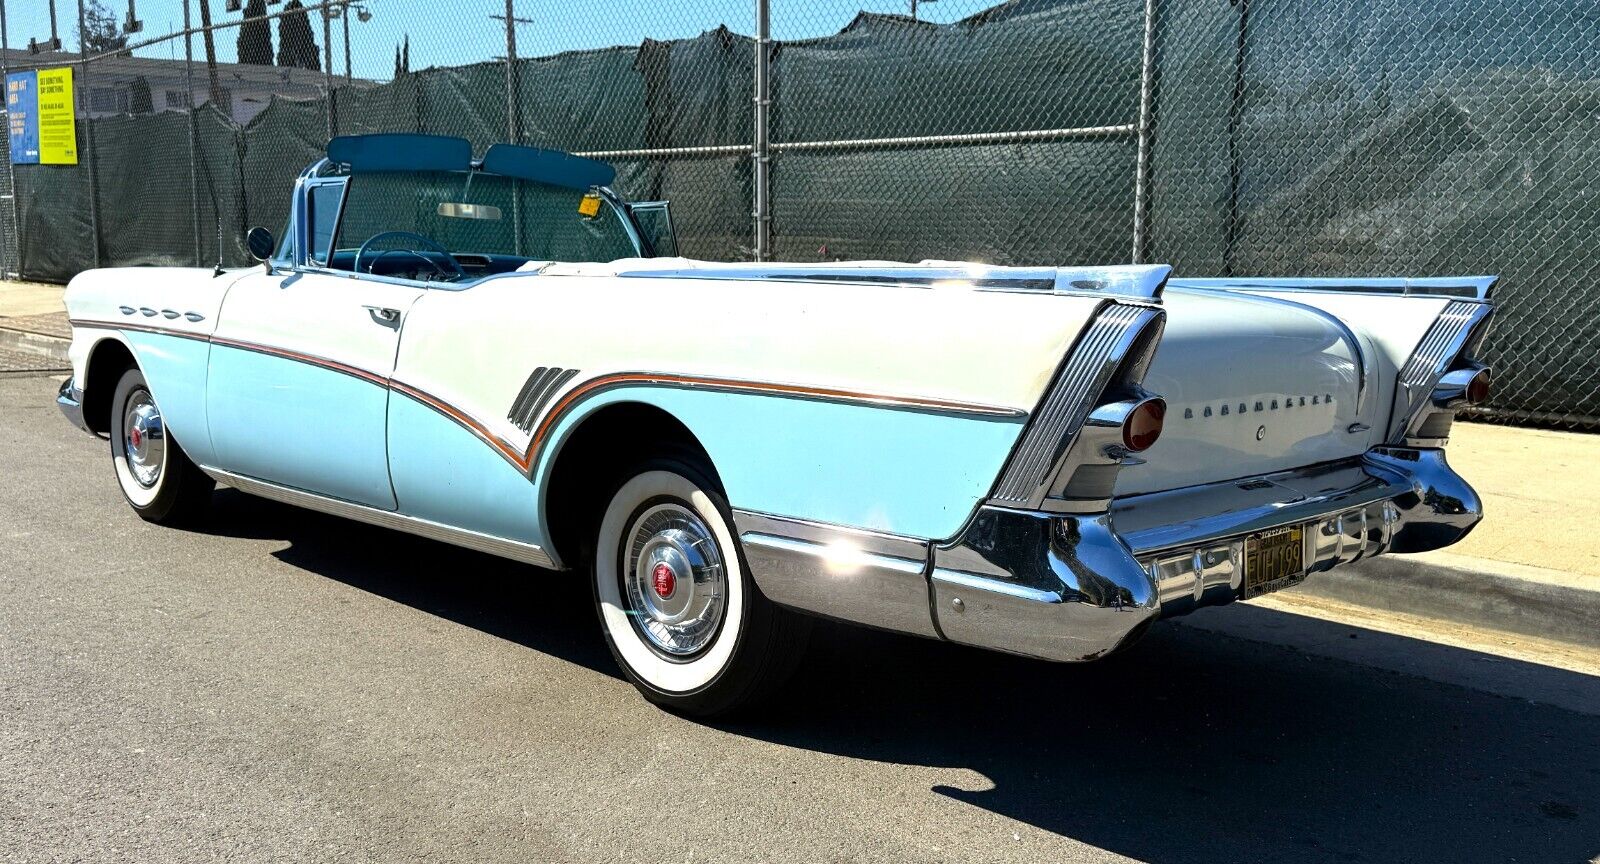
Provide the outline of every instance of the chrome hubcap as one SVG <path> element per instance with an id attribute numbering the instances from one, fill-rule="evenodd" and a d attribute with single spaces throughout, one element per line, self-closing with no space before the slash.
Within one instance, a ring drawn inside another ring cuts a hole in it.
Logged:
<path id="1" fill-rule="evenodd" d="M 123 425 L 124 451 L 129 470 L 136 482 L 147 488 L 154 486 L 160 476 L 165 456 L 165 441 L 164 428 L 159 411 L 147 390 L 136 390 L 130 396 L 125 407 Z"/>
<path id="2" fill-rule="evenodd" d="M 704 649 L 715 637 L 726 608 L 726 574 L 721 553 L 708 526 L 695 512 L 680 504 L 666 503 L 653 506 L 639 513 L 628 532 L 622 580 L 629 614 L 635 627 L 655 649 L 674 658 L 686 658 Z"/>

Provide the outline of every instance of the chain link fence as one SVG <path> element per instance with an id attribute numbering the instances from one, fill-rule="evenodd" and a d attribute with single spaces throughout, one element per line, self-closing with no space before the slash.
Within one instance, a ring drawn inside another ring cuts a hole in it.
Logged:
<path id="1" fill-rule="evenodd" d="M 443 6 L 408 0 L 142 0 L 113 15 L 96 0 L 0 0 L 0 56 L 9 70 L 75 66 L 80 165 L 8 165 L 0 183 L 0 265 L 8 276 L 61 281 L 92 265 L 245 263 L 244 230 L 283 224 L 292 180 L 334 134 L 410 131 L 466 136 L 479 150 L 499 140 L 564 149 L 613 161 L 629 198 L 671 200 L 684 254 L 711 259 L 939 259 L 1041 264 L 1165 261 L 1185 275 L 1501 275 L 1499 320 L 1487 352 L 1499 379 L 1489 416 L 1593 429 L 1600 426 L 1600 295 L 1593 287 L 1600 153 L 1600 8 L 1551 0 L 1426 4 L 1378 0 L 702 0 L 664 5 L 597 0 L 579 7 L 547 0 L 464 0 Z M 87 50 L 51 53 L 42 6 L 60 4 L 61 40 Z"/>

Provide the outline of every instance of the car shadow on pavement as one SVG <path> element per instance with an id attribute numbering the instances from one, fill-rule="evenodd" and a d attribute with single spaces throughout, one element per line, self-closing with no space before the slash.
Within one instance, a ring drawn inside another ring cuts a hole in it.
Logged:
<path id="1" fill-rule="evenodd" d="M 289 546 L 272 554 L 294 566 L 616 678 L 621 678 L 598 630 L 588 582 L 510 560 L 252 496 L 227 488 L 218 488 L 206 523 L 197 529 L 217 536 L 288 541 Z"/>
<path id="2" fill-rule="evenodd" d="M 966 788 L 936 786 L 935 792 L 1084 843 L 1144 861 L 1369 861 L 1374 862 L 1589 861 L 1600 852 L 1600 718 L 1168 623 L 1122 654 L 1089 665 L 1061 666 L 830 625 L 780 709 L 783 724 L 729 728 L 791 746 L 893 763 L 970 769 L 988 779 Z M 1337 638 L 1393 639 L 1397 651 L 1412 646 L 1460 650 L 1318 621 Z M 1241 605 L 1265 627 L 1286 613 Z M 1459 650 L 1462 662 L 1518 662 Z M 1524 663 L 1531 674 L 1563 677 L 1577 674 Z M 1586 687 L 1600 686 L 1600 679 L 1578 676 Z"/>
<path id="3" fill-rule="evenodd" d="M 1600 717 L 1178 625 L 1160 623 L 1143 641 L 1119 655 L 1088 665 L 1049 664 L 820 621 L 806 661 L 786 692 L 749 721 L 711 724 L 732 734 L 812 751 L 880 762 L 972 771 L 973 783 L 934 786 L 929 791 L 1098 848 L 1149 862 L 1342 862 L 1589 861 L 1600 853 Z M 220 489 L 208 533 L 290 541 L 277 555 L 287 563 L 610 676 L 619 676 L 598 632 L 587 583 L 469 551 Z M 1519 664 L 1519 674 L 1579 687 L 1600 687 L 1600 678 L 1315 620 L 1327 639 L 1392 639 L 1392 650 L 1446 652 L 1458 662 Z M 1234 609 L 1270 629 L 1286 613 L 1243 605 Z"/>

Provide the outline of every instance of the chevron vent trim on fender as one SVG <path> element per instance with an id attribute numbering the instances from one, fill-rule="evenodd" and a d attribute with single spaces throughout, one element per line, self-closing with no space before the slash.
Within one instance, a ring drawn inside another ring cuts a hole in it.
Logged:
<path id="1" fill-rule="evenodd" d="M 543 409 L 558 391 L 578 374 L 578 370 L 553 367 L 538 367 L 530 375 L 518 394 L 506 416 L 514 425 L 525 433 L 531 433 L 536 421 Z"/>

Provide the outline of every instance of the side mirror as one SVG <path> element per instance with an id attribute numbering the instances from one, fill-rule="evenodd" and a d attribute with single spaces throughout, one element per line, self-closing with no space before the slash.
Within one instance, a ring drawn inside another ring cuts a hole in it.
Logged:
<path id="1" fill-rule="evenodd" d="M 259 226 L 249 229 L 245 238 L 248 252 L 253 259 L 258 262 L 266 262 L 274 253 L 276 246 L 275 238 L 269 230 Z"/>

